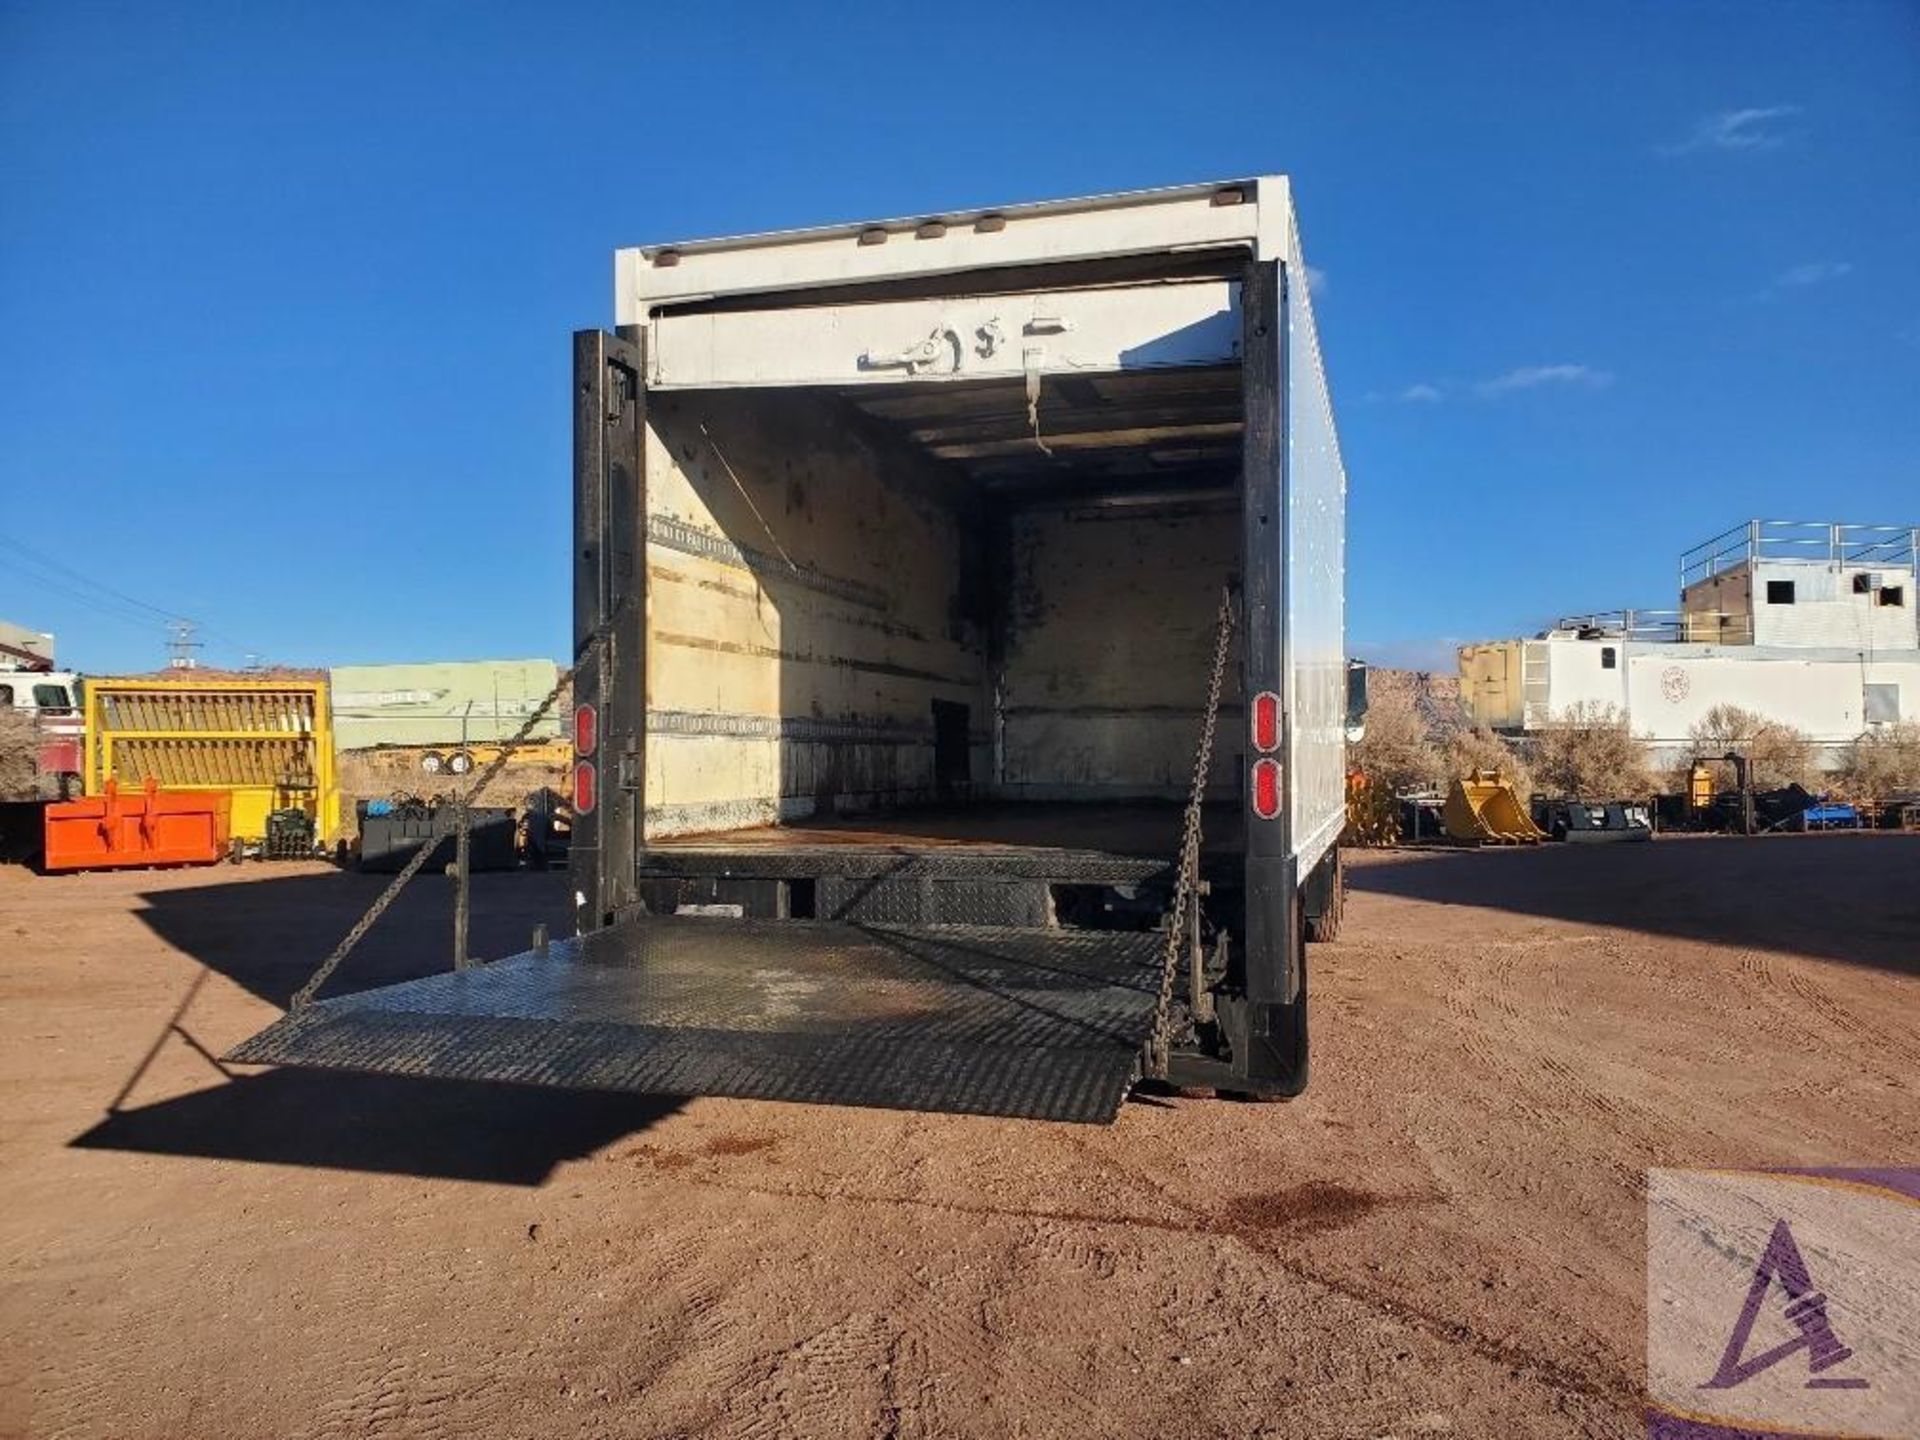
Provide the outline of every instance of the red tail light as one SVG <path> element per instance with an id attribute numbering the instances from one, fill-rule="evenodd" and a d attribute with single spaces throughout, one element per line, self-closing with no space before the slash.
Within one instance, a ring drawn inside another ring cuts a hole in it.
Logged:
<path id="1" fill-rule="evenodd" d="M 1280 705 L 1278 696 L 1272 692 L 1260 692 L 1254 698 L 1250 713 L 1251 721 L 1251 738 L 1254 748 L 1261 752 L 1272 752 L 1278 748 L 1280 741 Z"/>
<path id="2" fill-rule="evenodd" d="M 1281 808 L 1281 768 L 1278 761 L 1270 758 L 1256 760 L 1252 768 L 1252 808 L 1256 816 L 1263 820 L 1273 820 L 1279 816 Z"/>
<path id="3" fill-rule="evenodd" d="M 597 741 L 597 714 L 592 704 L 580 704 L 574 712 L 574 746 L 577 756 L 583 757 L 593 755 Z"/>
<path id="4" fill-rule="evenodd" d="M 595 766 L 590 762 L 581 761 L 575 765 L 573 775 L 573 808 L 576 815 L 584 815 L 592 812 L 596 804 L 597 776 Z"/>

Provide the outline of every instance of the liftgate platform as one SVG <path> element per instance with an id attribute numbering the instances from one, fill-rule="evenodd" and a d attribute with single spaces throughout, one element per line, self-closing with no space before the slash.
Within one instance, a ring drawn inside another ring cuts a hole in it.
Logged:
<path id="1" fill-rule="evenodd" d="M 1155 1016 L 1162 937 L 1149 932 L 1047 931 L 975 925 L 894 926 L 833 921 L 761 921 L 658 915 L 476 967 L 312 1003 L 239 1046 L 228 1060 L 583 1089 L 743 1097 L 1093 1122 L 1111 1121 L 1135 1077 Z"/>

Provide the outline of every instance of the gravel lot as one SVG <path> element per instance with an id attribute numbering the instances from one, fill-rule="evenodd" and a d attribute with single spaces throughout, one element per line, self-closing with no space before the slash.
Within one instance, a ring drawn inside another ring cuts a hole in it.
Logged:
<path id="1" fill-rule="evenodd" d="M 1314 951 L 1315 1074 L 1307 1097 L 1285 1105 L 1137 1100 L 1110 1129 L 707 1100 L 676 1102 L 288 1072 L 222 1072 L 211 1058 L 268 1022 L 380 883 L 310 865 L 50 877 L 0 870 L 0 1433 L 43 1436 L 1078 1436 L 1642 1436 L 1644 1170 L 1651 1165 L 1888 1164 L 1920 1161 L 1920 836 L 1825 836 L 1361 856 L 1342 941 Z M 371 984 L 443 965 L 450 927 L 446 886 L 422 880 L 340 978 Z M 478 876 L 476 950 L 500 955 L 567 908 L 564 876 Z"/>

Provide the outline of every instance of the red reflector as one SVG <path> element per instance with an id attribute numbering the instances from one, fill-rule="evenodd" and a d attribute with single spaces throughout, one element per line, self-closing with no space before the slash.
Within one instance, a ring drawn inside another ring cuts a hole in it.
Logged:
<path id="1" fill-rule="evenodd" d="M 1252 808 L 1256 816 L 1263 820 L 1273 820 L 1279 816 L 1281 808 L 1281 768 L 1278 761 L 1268 758 L 1256 760 L 1252 769 Z"/>
<path id="2" fill-rule="evenodd" d="M 573 809 L 578 816 L 592 813 L 596 802 L 597 775 L 594 765 L 588 762 L 576 763 L 573 774 Z"/>
<path id="3" fill-rule="evenodd" d="M 587 756 L 593 754 L 597 744 L 597 715 L 592 704 L 582 704 L 576 708 L 574 716 L 574 746 L 577 756 Z"/>
<path id="4" fill-rule="evenodd" d="M 1251 711 L 1251 739 L 1256 751 L 1271 752 L 1278 748 L 1280 741 L 1280 708 L 1278 696 L 1272 692 L 1261 692 L 1255 696 Z"/>

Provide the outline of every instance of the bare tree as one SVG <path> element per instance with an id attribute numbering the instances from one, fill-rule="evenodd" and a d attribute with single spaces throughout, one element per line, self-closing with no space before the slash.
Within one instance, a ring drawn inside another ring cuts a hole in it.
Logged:
<path id="1" fill-rule="evenodd" d="M 1532 793 L 1535 783 L 1531 768 L 1511 744 L 1485 727 L 1457 729 L 1445 739 L 1443 758 L 1448 778 L 1459 779 L 1475 771 L 1495 770 L 1505 776 L 1523 798 Z"/>
<path id="2" fill-rule="evenodd" d="M 1689 731 L 1697 754 L 1702 758 L 1718 762 L 1729 751 L 1744 755 L 1749 763 L 1752 785 L 1762 791 L 1797 784 L 1809 789 L 1818 789 L 1820 781 L 1811 738 L 1800 729 L 1735 705 L 1723 704 L 1712 707 Z M 1721 762 L 1723 781 L 1730 784 L 1734 777 L 1731 767 Z"/>
<path id="3" fill-rule="evenodd" d="M 1641 797 L 1652 793 L 1654 783 L 1645 746 L 1632 734 L 1625 714 L 1613 706 L 1581 701 L 1550 722 L 1542 732 L 1535 758 L 1535 777 L 1540 790 L 1555 798 L 1606 800 Z"/>
<path id="4" fill-rule="evenodd" d="M 1386 785 L 1398 793 L 1439 785 L 1445 774 L 1439 753 L 1429 736 L 1427 723 L 1411 690 L 1403 686 L 1375 686 L 1370 689 L 1364 738 L 1351 749 L 1351 760 L 1373 781 Z"/>
<path id="5" fill-rule="evenodd" d="M 29 796 L 33 793 L 38 774 L 39 733 L 33 712 L 7 705 L 0 707 L 0 796 Z"/>
<path id="6" fill-rule="evenodd" d="M 1850 799 L 1869 804 L 1878 804 L 1897 797 L 1920 793 L 1920 722 L 1905 721 L 1869 729 L 1849 747 L 1840 777 L 1844 792 Z"/>

